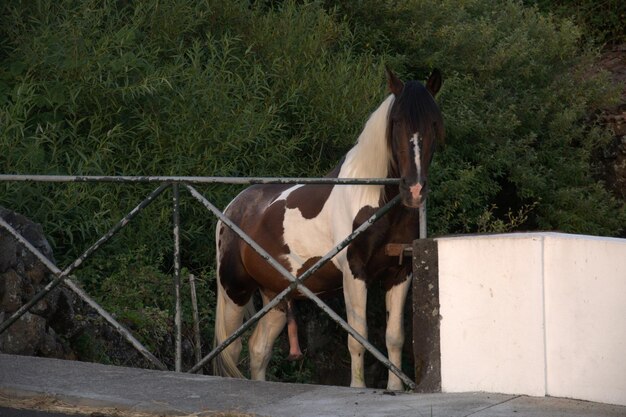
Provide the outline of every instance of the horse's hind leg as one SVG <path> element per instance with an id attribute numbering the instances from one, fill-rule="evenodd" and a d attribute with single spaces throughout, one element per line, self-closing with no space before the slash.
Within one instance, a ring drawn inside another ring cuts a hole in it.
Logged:
<path id="1" fill-rule="evenodd" d="M 405 281 L 390 288 L 386 293 L 385 297 L 387 313 L 386 336 L 386 342 L 389 359 L 397 368 L 401 369 L 401 364 L 402 350 L 404 342 L 404 328 L 403 324 L 404 306 L 411 281 L 410 276 Z M 399 391 L 403 389 L 403 383 L 393 372 L 389 371 L 387 389 L 393 391 Z"/>
<path id="2" fill-rule="evenodd" d="M 274 307 L 259 321 L 249 341 L 251 378 L 255 380 L 265 380 L 266 371 L 271 355 L 273 346 L 276 339 L 284 327 L 287 320 L 286 313 Z M 268 303 L 269 299 L 266 295 L 262 293 L 263 303 L 264 305 Z"/>

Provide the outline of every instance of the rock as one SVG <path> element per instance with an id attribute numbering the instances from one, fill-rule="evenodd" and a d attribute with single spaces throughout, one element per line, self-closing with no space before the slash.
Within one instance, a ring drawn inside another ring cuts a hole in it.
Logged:
<path id="1" fill-rule="evenodd" d="M 46 336 L 46 320 L 40 316 L 26 312 L 23 316 L 19 319 L 0 336 L 0 351 L 11 354 L 35 355 L 40 349 Z"/>
<path id="2" fill-rule="evenodd" d="M 22 277 L 13 270 L 8 270 L 8 271 L 0 275 L 0 305 L 3 311 L 10 313 L 17 311 L 23 305 L 22 296 L 22 291 L 23 281 Z"/>
<path id="3" fill-rule="evenodd" d="M 3 230 L 0 230 L 0 236 L 3 236 L 0 239 L 0 273 L 8 270 L 12 266 L 10 265 L 15 265 L 17 261 L 14 241 L 10 239 L 4 237 L 7 232 Z M 3 217 L 2 209 L 0 207 L 0 217 Z"/>
<path id="4" fill-rule="evenodd" d="M 23 274 L 27 273 L 34 279 L 34 284 L 39 284 L 48 272 L 44 265 L 29 251 L 18 242 L 4 229 L 0 229 L 0 273 L 7 271 L 9 269 L 15 269 L 18 273 Z M 43 233 L 43 228 L 38 224 L 19 214 L 0 206 L 0 216 L 36 248 L 47 258 L 53 263 L 55 263 L 52 250 L 48 242 Z"/>
<path id="5" fill-rule="evenodd" d="M 74 306 L 77 302 L 75 295 L 68 290 L 58 287 L 48 294 L 0 335 L 0 351 L 7 353 L 62 358 L 72 358 L 76 356 L 68 347 L 66 341 L 77 332 L 77 326 L 74 321 Z M 26 303 L 36 294 L 43 289 L 52 276 L 45 265 L 33 254 L 4 229 L 0 227 L 0 322 L 2 322 Z M 53 253 L 40 225 L 34 223 L 25 217 L 0 206 L 0 216 L 45 256 L 54 263 Z"/>

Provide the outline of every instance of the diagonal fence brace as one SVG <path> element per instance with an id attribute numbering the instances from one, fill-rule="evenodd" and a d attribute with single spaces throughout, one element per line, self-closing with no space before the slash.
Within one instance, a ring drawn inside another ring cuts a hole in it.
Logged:
<path id="1" fill-rule="evenodd" d="M 243 240 L 249 245 L 273 267 L 290 282 L 289 286 L 269 302 L 220 345 L 215 348 L 198 363 L 188 371 L 192 373 L 197 371 L 217 355 L 279 303 L 290 293 L 296 289 L 310 299 L 371 353 L 375 357 L 412 389 L 414 389 L 416 384 L 363 337 L 304 285 L 300 285 L 333 257 L 341 251 L 359 235 L 371 226 L 399 202 L 401 196 L 397 196 L 380 209 L 346 238 L 306 271 L 299 278 L 295 277 L 218 209 L 190 185 L 185 184 L 186 188 L 190 191 L 193 196 L 230 228 Z"/>
<path id="2" fill-rule="evenodd" d="M 94 300 L 69 278 L 69 275 L 105 243 L 132 220 L 138 213 L 152 202 L 163 191 L 171 184 L 162 184 L 145 199 L 134 208 L 104 235 L 99 239 L 70 265 L 62 271 L 16 231 L 13 227 L 0 216 L 0 225 L 5 229 L 20 243 L 42 262 L 55 276 L 45 287 L 0 325 L 0 333 L 2 333 L 38 302 L 61 283 L 63 282 L 84 301 L 93 308 L 137 349 L 141 354 L 158 368 L 162 370 L 167 370 L 166 366 L 151 353 L 122 325 L 118 322 Z"/>

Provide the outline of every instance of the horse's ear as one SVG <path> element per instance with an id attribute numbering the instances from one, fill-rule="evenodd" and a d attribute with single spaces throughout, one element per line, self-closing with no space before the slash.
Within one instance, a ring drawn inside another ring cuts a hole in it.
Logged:
<path id="1" fill-rule="evenodd" d="M 403 89 L 404 84 L 391 70 L 388 66 L 385 66 L 386 71 L 388 90 L 396 96 L 400 95 Z"/>
<path id="2" fill-rule="evenodd" d="M 442 76 L 439 70 L 434 68 L 426 83 L 426 87 L 434 98 L 441 88 L 443 82 L 442 80 Z"/>

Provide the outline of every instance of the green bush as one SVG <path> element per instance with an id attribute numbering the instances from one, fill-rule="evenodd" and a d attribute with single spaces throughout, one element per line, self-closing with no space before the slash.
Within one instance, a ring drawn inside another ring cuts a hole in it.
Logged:
<path id="1" fill-rule="evenodd" d="M 366 116 L 382 97 L 382 63 L 369 54 L 358 54 L 352 51 L 351 36 L 346 24 L 337 21 L 318 5 L 286 5 L 279 10 L 252 9 L 247 2 L 212 2 L 178 1 L 161 4 L 111 2 L 37 1 L 28 3 L 8 1 L 1 4 L 0 40 L 0 171 L 4 173 L 95 175 L 203 175 L 207 176 L 288 175 L 319 175 L 332 167 L 354 140 Z M 172 322 L 163 319 L 171 313 L 171 281 L 165 278 L 171 271 L 173 249 L 171 195 L 169 189 L 76 272 L 85 287 L 131 328 L 148 327 L 139 331 L 140 339 L 151 346 L 149 335 L 160 345 Z M 67 265 L 142 200 L 157 185 L 1 183 L 0 203 L 43 224 L 61 266 Z M 205 345 L 212 339 L 209 323 L 213 308 L 213 216 L 182 189 L 181 213 L 183 265 L 198 276 Z M 240 189 L 227 186 L 197 187 L 217 205 L 223 207 Z"/>
<path id="2" fill-rule="evenodd" d="M 523 3 L 535 5 L 541 10 L 571 19 L 580 25 L 585 28 L 586 35 L 592 40 L 599 43 L 618 44 L 626 41 L 626 4 L 620 0 L 605 0 L 601 1 L 593 0 L 556 0 L 528 0 Z"/>
<path id="3" fill-rule="evenodd" d="M 543 14 L 512 1 L 491 2 L 476 0 L 460 4 L 454 1 L 408 1 L 384 5 L 380 14 L 378 1 L 340 2 L 339 10 L 353 26 L 361 44 L 373 46 L 404 67 L 407 77 L 423 77 L 427 67 L 441 67 L 445 79 L 439 102 L 444 112 L 448 146 L 435 157 L 431 178 L 429 225 L 431 234 L 461 233 L 487 231 L 539 229 L 605 235 L 618 235 L 626 223 L 624 202 L 616 200 L 593 175 L 592 152 L 607 145 L 611 133 L 600 127 L 592 116 L 596 110 L 617 100 L 617 92 L 608 84 L 606 74 L 590 69 L 596 55 L 593 49 L 581 46 L 582 31 L 570 21 Z M 524 222 L 509 218 L 510 211 L 523 214 Z"/>

